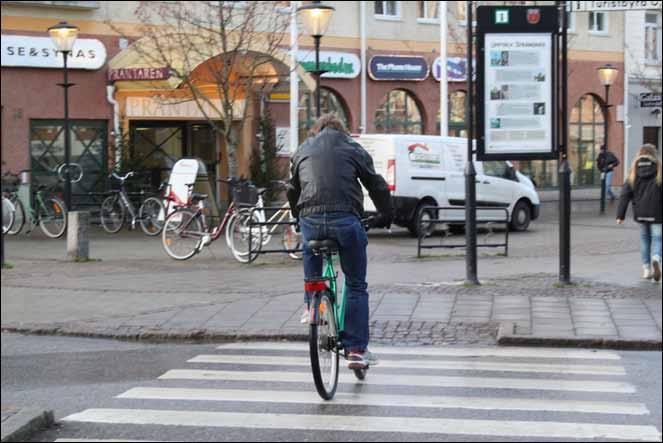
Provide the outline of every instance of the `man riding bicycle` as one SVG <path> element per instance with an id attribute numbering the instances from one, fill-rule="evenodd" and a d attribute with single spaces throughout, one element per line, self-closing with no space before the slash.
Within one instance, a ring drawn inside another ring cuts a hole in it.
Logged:
<path id="1" fill-rule="evenodd" d="M 389 188 L 383 177 L 375 172 L 372 159 L 364 149 L 349 136 L 342 122 L 333 114 L 326 114 L 317 121 L 311 130 L 310 136 L 298 149 L 291 161 L 292 176 L 288 190 L 288 198 L 293 216 L 300 221 L 304 246 L 303 257 L 305 278 L 309 279 L 322 276 L 322 257 L 314 255 L 307 243 L 311 240 L 334 239 L 338 243 L 341 266 L 344 274 L 347 291 L 347 305 L 345 319 L 345 329 L 341 337 L 350 369 L 361 370 L 377 363 L 377 359 L 368 351 L 369 331 L 369 309 L 366 277 L 367 267 L 367 235 L 361 220 L 363 213 L 363 192 L 360 183 L 364 185 L 381 215 L 381 226 L 390 227 L 392 220 L 392 212 Z M 305 297 L 306 307 L 303 317 L 307 321 L 311 294 L 307 293 Z"/>

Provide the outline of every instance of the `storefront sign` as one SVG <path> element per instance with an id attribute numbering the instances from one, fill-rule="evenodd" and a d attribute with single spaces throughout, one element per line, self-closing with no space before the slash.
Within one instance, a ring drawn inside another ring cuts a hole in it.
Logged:
<path id="1" fill-rule="evenodd" d="M 321 51 L 319 57 L 321 70 L 327 71 L 321 78 L 343 78 L 350 79 L 355 78 L 361 73 L 361 64 L 358 56 L 351 53 L 346 53 L 326 51 Z M 306 71 L 310 72 L 315 71 L 315 51 L 299 51 L 297 57 L 298 61 Z"/>
<path id="2" fill-rule="evenodd" d="M 661 108 L 662 104 L 661 93 L 641 93 L 639 97 L 640 97 L 640 108 Z"/>
<path id="3" fill-rule="evenodd" d="M 425 58 L 414 56 L 375 56 L 370 60 L 369 67 L 369 75 L 374 80 L 387 80 L 418 81 L 425 80 L 429 74 L 428 64 Z"/>
<path id="4" fill-rule="evenodd" d="M 567 4 L 567 10 L 571 12 L 594 11 L 624 11 L 647 10 L 660 10 L 663 5 L 663 1 L 569 1 Z"/>
<path id="5" fill-rule="evenodd" d="M 553 93 L 555 91 L 553 38 L 557 31 L 557 12 L 555 7 L 479 7 L 479 53 L 484 55 L 478 60 L 477 80 L 478 98 L 478 160 L 519 160 L 552 158 L 556 151 L 556 104 Z M 510 20 L 506 24 L 499 16 L 505 10 Z"/>
<path id="6" fill-rule="evenodd" d="M 63 68 L 63 56 L 56 49 L 50 37 L 41 37 L 1 35 L 1 66 L 14 67 L 53 68 Z M 96 70 L 101 68 L 104 64 L 107 56 L 105 47 L 101 41 L 94 39 L 77 39 L 67 61 L 69 68 L 74 69 Z"/>
<path id="7" fill-rule="evenodd" d="M 158 68 L 146 68 L 130 68 L 110 69 L 108 73 L 108 79 L 111 81 L 123 81 L 130 80 L 128 81 L 153 80 L 159 80 L 168 79 L 170 76 L 170 71 L 168 67 Z"/>
<path id="8" fill-rule="evenodd" d="M 467 82 L 467 62 L 465 58 L 457 57 L 451 57 L 447 59 L 447 78 L 448 82 Z M 433 76 L 436 81 L 440 81 L 441 73 L 440 67 L 441 65 L 441 61 L 439 57 L 434 60 L 431 70 Z"/>
<path id="9" fill-rule="evenodd" d="M 207 115 L 211 118 L 221 118 L 220 112 L 223 108 L 220 99 L 216 99 L 210 100 L 214 106 L 206 102 L 201 102 L 205 112 L 203 113 L 196 101 L 192 100 L 185 101 L 169 99 L 164 99 L 156 97 L 128 97 L 126 101 L 126 106 L 125 113 L 128 118 L 146 118 L 144 119 L 159 118 L 198 119 L 205 120 Z M 240 120 L 243 118 L 243 113 L 245 101 L 241 100 L 234 103 L 233 114 L 233 119 Z"/>

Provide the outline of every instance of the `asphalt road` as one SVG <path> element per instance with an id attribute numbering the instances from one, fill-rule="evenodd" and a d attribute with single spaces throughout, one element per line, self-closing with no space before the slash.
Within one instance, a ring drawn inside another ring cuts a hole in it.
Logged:
<path id="1" fill-rule="evenodd" d="M 2 335 L 2 403 L 18 406 L 36 406 L 54 410 L 60 425 L 33 437 L 35 441 L 53 441 L 57 439 L 115 439 L 185 441 L 236 441 L 240 440 L 301 441 L 563 441 L 601 436 L 598 440 L 661 440 L 661 353 L 495 347 L 375 348 L 383 364 L 370 370 L 366 383 L 358 383 L 344 370 L 335 402 L 324 404 L 314 392 L 304 344 L 151 345 L 76 338 Z"/>

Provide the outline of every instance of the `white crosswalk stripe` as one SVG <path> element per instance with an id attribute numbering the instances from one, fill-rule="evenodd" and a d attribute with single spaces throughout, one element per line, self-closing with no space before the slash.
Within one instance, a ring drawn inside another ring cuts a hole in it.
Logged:
<path id="1" fill-rule="evenodd" d="M 88 409 L 64 418 L 65 429 L 101 429 L 109 433 L 101 435 L 72 435 L 72 440 L 62 437 L 59 441 L 149 441 L 154 434 L 141 434 L 145 426 L 169 429 L 226 428 L 287 433 L 305 432 L 309 439 L 322 431 L 331 431 L 340 441 L 347 439 L 339 432 L 483 436 L 487 438 L 543 438 L 563 441 L 597 439 L 636 441 L 661 441 L 661 431 L 647 419 L 651 414 L 646 405 L 633 400 L 637 390 L 620 364 L 620 354 L 610 351 L 524 348 L 418 348 L 372 347 L 371 351 L 381 357 L 381 365 L 370 370 L 364 382 L 358 382 L 350 371 L 341 371 L 338 392 L 332 402 L 323 402 L 314 391 L 306 343 L 235 343 L 219 346 L 216 354 L 199 355 L 187 361 L 194 367 L 170 369 L 148 385 L 138 386 L 118 395 L 109 408 Z M 342 415 L 346 409 L 320 409 L 321 404 L 360 408 L 361 413 Z M 122 425 L 123 435 L 112 435 L 117 425 Z"/>

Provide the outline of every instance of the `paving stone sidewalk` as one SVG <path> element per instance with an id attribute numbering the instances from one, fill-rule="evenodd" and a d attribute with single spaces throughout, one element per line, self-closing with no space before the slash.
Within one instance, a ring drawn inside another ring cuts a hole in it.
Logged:
<path id="1" fill-rule="evenodd" d="M 661 349 L 661 326 L 662 310 L 660 285 L 624 287 L 581 280 L 568 287 L 560 287 L 554 275 L 538 274 L 519 276 L 483 282 L 481 287 L 466 287 L 460 282 L 434 282 L 371 287 L 370 314 L 372 340 L 376 342 L 409 345 L 437 345 L 455 343 L 469 343 L 536 344 L 655 349 Z M 302 294 L 294 293 L 269 296 L 240 294 L 224 303 L 206 303 L 147 311 L 131 315 L 101 316 L 82 321 L 32 324 L 3 323 L 2 331 L 118 338 L 122 339 L 208 341 L 247 339 L 306 339 L 308 330 L 299 321 L 302 305 Z"/>

